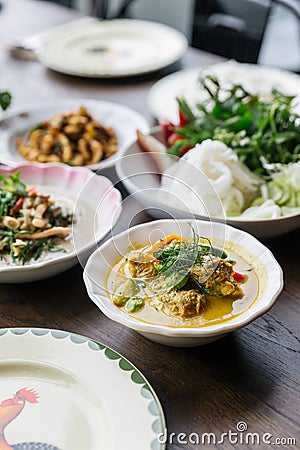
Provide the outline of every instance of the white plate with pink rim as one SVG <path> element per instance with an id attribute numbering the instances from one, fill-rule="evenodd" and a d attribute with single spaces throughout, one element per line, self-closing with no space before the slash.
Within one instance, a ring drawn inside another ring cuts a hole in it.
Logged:
<path id="1" fill-rule="evenodd" d="M 53 253 L 44 251 L 37 260 L 32 259 L 23 265 L 3 258 L 0 262 L 0 283 L 14 283 L 29 282 L 50 277 L 60 273 L 77 264 L 78 258 L 83 265 L 89 255 L 97 245 L 111 230 L 116 223 L 121 212 L 121 195 L 108 178 L 96 175 L 90 169 L 79 167 L 71 167 L 63 164 L 51 163 L 44 164 L 32 163 L 17 166 L 13 168 L 0 167 L 0 175 L 6 177 L 10 174 L 20 172 L 20 180 L 28 186 L 37 186 L 37 192 L 46 195 L 50 195 L 54 200 L 66 205 L 68 211 L 73 215 L 71 236 L 63 251 Z"/>
<path id="2" fill-rule="evenodd" d="M 0 378 L 1 395 L 0 402 L 0 448 L 16 450 L 142 450 L 164 450 L 165 446 L 159 438 L 165 431 L 165 420 L 161 406 L 153 389 L 140 371 L 128 360 L 107 346 L 86 337 L 60 330 L 52 330 L 40 328 L 12 328 L 0 330 L 0 363 L 1 367 Z"/>
<path id="3" fill-rule="evenodd" d="M 76 112 L 81 105 L 85 107 L 94 119 L 102 124 L 106 127 L 112 127 L 116 134 L 118 142 L 118 151 L 109 158 L 87 167 L 93 170 L 99 170 L 114 165 L 115 161 L 122 156 L 125 150 L 136 138 L 136 130 L 139 129 L 144 132 L 149 132 L 149 126 L 143 115 L 131 108 L 117 103 L 92 99 L 61 99 L 33 104 L 25 108 L 5 113 L 0 123 L 0 137 L 1 145 L 0 162 L 12 167 L 26 162 L 26 159 L 20 154 L 16 144 L 17 139 L 21 139 L 26 142 L 30 131 L 39 124 L 44 121 L 51 119 L 51 117 L 58 113 Z"/>

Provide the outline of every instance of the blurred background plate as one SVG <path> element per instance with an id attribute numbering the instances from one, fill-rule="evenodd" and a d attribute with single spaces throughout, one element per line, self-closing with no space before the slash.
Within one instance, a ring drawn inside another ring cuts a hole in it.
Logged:
<path id="1" fill-rule="evenodd" d="M 47 67 L 56 71 L 75 76 L 103 78 L 113 78 L 133 76 L 152 72 L 165 67 L 179 60 L 186 52 L 188 45 L 186 37 L 180 32 L 166 25 L 154 22 L 130 19 L 100 20 L 93 19 L 85 21 L 73 26 L 69 25 L 58 30 L 48 37 L 41 48 L 39 54 L 40 61 Z"/>

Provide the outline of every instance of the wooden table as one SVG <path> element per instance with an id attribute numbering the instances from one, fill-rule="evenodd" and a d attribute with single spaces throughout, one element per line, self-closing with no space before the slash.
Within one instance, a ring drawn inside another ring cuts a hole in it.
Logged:
<path id="1" fill-rule="evenodd" d="M 135 364 L 146 376 L 156 391 L 164 409 L 169 433 L 177 433 L 172 444 L 168 444 L 168 449 L 172 450 L 201 448 L 196 445 L 178 443 L 178 433 L 216 433 L 217 437 L 231 430 L 236 431 L 236 424 L 241 421 L 247 422 L 249 432 L 263 433 L 271 433 L 274 438 L 296 438 L 300 446 L 299 389 L 299 353 L 300 242 L 299 231 L 266 243 L 278 259 L 285 272 L 285 290 L 271 311 L 245 328 L 215 343 L 200 348 L 170 348 L 155 344 L 106 318 L 88 298 L 82 278 L 82 268 L 78 266 L 54 278 L 32 284 L 16 285 L 2 285 L 0 293 L 0 327 L 43 327 L 63 329 L 90 337 L 116 349 Z M 140 111 L 153 123 L 150 112 L 146 110 L 145 102 L 148 89 L 163 73 L 137 79 L 118 81 L 103 81 L 78 79 L 51 72 L 37 62 L 12 59 L 5 50 L 1 39 L 0 48 L 0 85 L 11 90 L 14 97 L 14 107 L 24 106 L 35 101 L 66 97 L 87 97 L 117 101 Z M 55 5 L 25 0 L 9 0 L 0 15 L 0 31 L 18 34 L 40 32 L 45 28 L 78 16 L 75 12 Z M 182 68 L 194 67 L 219 61 L 218 57 L 191 48 L 181 63 Z M 120 221 L 119 229 L 128 227 L 129 219 L 138 207 L 132 201 Z M 225 438 L 224 443 L 200 447 L 225 449 L 236 448 L 255 448 L 251 445 L 232 444 Z M 296 445 L 279 445 L 274 448 L 296 448 Z M 149 220 L 148 216 L 141 214 L 138 220 Z M 271 448 L 267 444 L 261 443 L 257 448 Z"/>

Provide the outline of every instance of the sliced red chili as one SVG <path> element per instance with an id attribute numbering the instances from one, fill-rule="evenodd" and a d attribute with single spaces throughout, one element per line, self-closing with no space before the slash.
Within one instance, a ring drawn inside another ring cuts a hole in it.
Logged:
<path id="1" fill-rule="evenodd" d="M 185 115 L 181 109 L 179 107 L 179 123 L 180 127 L 184 127 L 190 123 L 190 121 Z"/>
<path id="2" fill-rule="evenodd" d="M 165 120 L 160 120 L 160 122 L 159 122 L 161 127 L 164 140 L 167 145 L 168 141 L 169 138 L 172 134 L 175 127 L 175 126 L 171 121 Z"/>
<path id="3" fill-rule="evenodd" d="M 236 282 L 240 282 L 244 281 L 245 275 L 241 274 L 237 272 L 234 272 L 233 274 L 233 278 Z"/>
<path id="4" fill-rule="evenodd" d="M 37 186 L 32 186 L 31 188 L 27 189 L 27 192 L 28 196 L 33 197 L 35 197 L 37 193 Z"/>
<path id="5" fill-rule="evenodd" d="M 24 198 L 22 197 L 20 197 L 16 202 L 13 208 L 12 207 L 9 213 L 10 216 L 12 216 L 22 208 Z"/>

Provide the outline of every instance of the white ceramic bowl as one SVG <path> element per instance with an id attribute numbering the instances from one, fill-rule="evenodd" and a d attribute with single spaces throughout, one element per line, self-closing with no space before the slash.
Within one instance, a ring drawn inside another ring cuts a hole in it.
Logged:
<path id="1" fill-rule="evenodd" d="M 51 192 L 51 187 L 57 191 L 56 195 L 63 196 L 70 200 L 75 219 L 72 232 L 73 250 L 65 253 L 53 253 L 51 259 L 38 260 L 22 266 L 18 265 L 0 265 L 0 283 L 12 283 L 29 282 L 53 276 L 74 266 L 79 260 L 83 263 L 101 240 L 111 229 L 116 222 L 121 211 L 121 196 L 118 190 L 114 188 L 110 180 L 102 176 L 94 175 L 92 171 L 86 168 L 71 167 L 63 164 L 51 163 L 43 164 L 33 163 L 18 166 L 14 168 L 0 167 L 0 175 L 6 175 L 20 170 L 20 178 L 26 185 L 36 185 L 42 189 L 44 193 Z M 88 211 L 91 214 L 83 214 Z"/>
<path id="2" fill-rule="evenodd" d="M 116 169 L 118 176 L 130 194 L 154 217 L 158 219 L 163 218 L 185 218 L 189 217 L 204 220 L 208 220 L 208 216 L 199 215 L 185 209 L 179 209 L 165 200 L 163 190 L 157 195 L 160 184 L 160 181 L 157 175 L 157 169 L 152 160 L 151 156 L 141 150 L 139 145 L 136 140 L 127 149 L 124 153 L 123 157 L 118 160 L 116 164 Z M 291 216 L 264 220 L 258 220 L 247 218 L 227 218 L 226 223 L 246 231 L 259 238 L 267 239 L 282 235 L 294 230 L 300 227 L 300 214 L 296 214 Z M 152 129 L 150 134 L 162 142 L 163 141 L 162 134 L 159 126 Z M 224 222 L 224 220 L 210 216 L 210 219 L 219 222 Z"/>
<path id="3" fill-rule="evenodd" d="M 230 226 L 214 222 L 202 221 L 192 221 L 186 220 L 164 220 L 154 221 L 133 227 L 114 237 L 103 244 L 90 256 L 84 271 L 84 280 L 90 297 L 103 313 L 111 319 L 138 332 L 149 339 L 162 344 L 177 346 L 196 346 L 206 344 L 224 336 L 230 332 L 242 328 L 269 310 L 277 299 L 283 287 L 283 276 L 281 268 L 270 251 L 254 237 L 249 234 Z M 257 292 L 253 292 L 253 303 L 246 311 L 222 323 L 203 327 L 186 328 L 182 327 L 171 327 L 152 324 L 141 321 L 125 313 L 113 304 L 108 297 L 106 287 L 107 277 L 112 267 L 119 258 L 127 253 L 130 244 L 143 245 L 150 241 L 154 241 L 163 235 L 174 234 L 191 237 L 191 224 L 199 235 L 224 240 L 226 250 L 226 242 L 234 243 L 233 252 L 240 255 L 243 248 L 243 257 L 255 271 L 259 271 L 259 291 L 256 299 Z M 253 261 L 259 263 L 254 265 Z"/>

